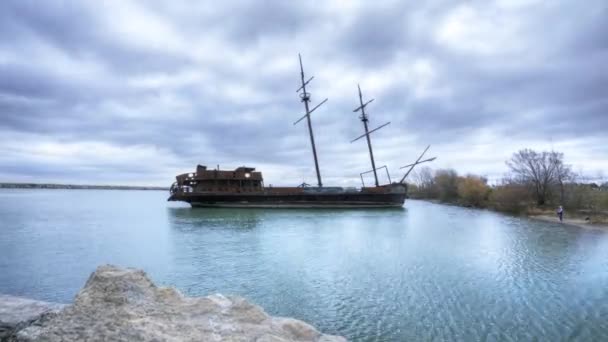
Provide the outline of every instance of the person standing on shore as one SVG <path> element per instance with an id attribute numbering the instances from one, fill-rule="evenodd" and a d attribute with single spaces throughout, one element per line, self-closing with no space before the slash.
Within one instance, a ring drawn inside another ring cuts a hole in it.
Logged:
<path id="1" fill-rule="evenodd" d="M 561 223 L 562 221 L 563 223 L 563 206 L 562 208 L 561 204 L 557 210 L 557 215 Z"/>

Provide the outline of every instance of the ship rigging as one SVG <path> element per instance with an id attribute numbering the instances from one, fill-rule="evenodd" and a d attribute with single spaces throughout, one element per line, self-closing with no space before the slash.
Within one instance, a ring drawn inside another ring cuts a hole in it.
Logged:
<path id="1" fill-rule="evenodd" d="M 294 122 L 294 126 L 306 119 L 317 179 L 317 187 L 309 187 L 305 182 L 295 187 L 264 187 L 262 173 L 251 167 L 242 166 L 234 170 L 209 170 L 206 166 L 198 165 L 195 172 L 178 175 L 175 182 L 171 187 L 169 201 L 184 201 L 195 207 L 246 207 L 269 208 L 358 208 L 381 207 L 402 207 L 407 195 L 407 187 L 405 180 L 414 167 L 422 163 L 433 161 L 436 157 L 420 160 L 431 146 L 428 146 L 414 163 L 401 167 L 409 169 L 399 182 L 392 182 L 386 165 L 376 168 L 371 139 L 371 134 L 390 124 L 390 121 L 370 130 L 369 126 L 369 116 L 365 109 L 374 99 L 364 102 L 361 88 L 358 84 L 359 106 L 352 111 L 359 114 L 364 127 L 364 133 L 351 141 L 351 143 L 366 137 L 372 170 L 360 173 L 362 184 L 361 188 L 324 187 L 323 185 L 312 125 L 311 114 L 329 100 L 326 98 L 314 107 L 310 109 L 311 95 L 306 89 L 315 76 L 306 79 L 301 55 L 298 55 L 299 59 L 301 85 L 296 91 L 304 104 L 305 114 Z M 375 186 L 367 188 L 363 180 L 363 174 L 373 173 Z M 380 168 L 386 171 L 389 183 L 380 185 L 377 172 Z"/>

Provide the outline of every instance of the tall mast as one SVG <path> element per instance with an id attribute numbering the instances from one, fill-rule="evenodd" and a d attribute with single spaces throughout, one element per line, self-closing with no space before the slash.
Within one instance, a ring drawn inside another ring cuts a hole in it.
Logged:
<path id="1" fill-rule="evenodd" d="M 363 123 L 365 132 L 364 134 L 351 141 L 351 143 L 365 136 L 367 140 L 367 143 L 370 156 L 371 163 L 375 181 L 375 186 L 378 187 L 379 183 L 375 163 L 371 141 L 370 134 L 375 131 L 379 130 L 381 128 L 391 123 L 389 122 L 384 124 L 376 128 L 369 132 L 368 125 L 369 120 L 364 108 L 375 99 L 370 100 L 363 104 L 362 94 L 360 86 L 358 84 L 358 93 L 360 102 L 360 106 L 352 111 L 355 112 L 361 110 L 361 116 L 359 117 Z"/>
<path id="2" fill-rule="evenodd" d="M 294 124 L 295 125 L 299 122 L 305 118 L 307 119 L 308 127 L 312 149 L 315 165 L 317 179 L 319 187 L 322 187 L 322 182 L 321 177 L 316 150 L 310 114 L 328 100 L 327 98 L 320 103 L 312 109 L 309 109 L 310 95 L 306 90 L 306 86 L 314 77 L 314 76 L 309 79 L 305 82 L 305 77 L 303 67 L 301 55 L 299 53 L 299 60 L 301 71 L 301 87 L 295 91 L 299 93 L 301 89 L 300 97 L 305 106 L 305 114 L 301 118 L 297 120 Z"/>
<path id="3" fill-rule="evenodd" d="M 368 129 L 368 118 L 365 112 L 365 108 L 363 105 L 362 94 L 361 89 L 358 83 L 358 91 L 360 103 L 361 113 L 360 119 L 363 122 L 370 156 L 372 168 L 375 180 L 375 186 L 379 186 L 377 174 L 375 164 L 371 142 L 371 140 Z"/>

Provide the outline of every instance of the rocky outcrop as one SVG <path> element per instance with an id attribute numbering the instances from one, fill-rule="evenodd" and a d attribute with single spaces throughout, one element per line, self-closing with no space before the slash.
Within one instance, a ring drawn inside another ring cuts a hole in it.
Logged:
<path id="1" fill-rule="evenodd" d="M 204 297 L 188 297 L 171 288 L 159 288 L 152 283 L 143 271 L 132 269 L 123 269 L 112 266 L 101 266 L 91 276 L 76 298 L 74 304 L 66 307 L 57 314 L 42 315 L 37 321 L 12 335 L 9 341 L 202 341 L 257 341 L 261 342 L 298 341 L 346 341 L 341 337 L 322 334 L 310 325 L 296 319 L 271 317 L 260 308 L 239 297 L 216 295 Z"/>
<path id="2" fill-rule="evenodd" d="M 5 295 L 0 295 L 0 341 L 4 341 L 16 332 L 30 325 L 35 322 L 40 320 L 43 315 L 55 313 L 62 309 L 66 305 L 40 301 Z"/>

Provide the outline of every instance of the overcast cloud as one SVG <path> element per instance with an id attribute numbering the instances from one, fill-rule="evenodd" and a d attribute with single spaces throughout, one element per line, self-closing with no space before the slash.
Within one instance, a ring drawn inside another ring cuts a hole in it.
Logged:
<path id="1" fill-rule="evenodd" d="M 44 1 L 4 0 L 0 5 L 0 181 L 170 185 L 175 175 L 193 170 L 197 163 L 226 168 L 248 165 L 262 170 L 267 184 L 295 185 L 304 181 L 315 184 L 314 166 L 305 123 L 293 126 L 304 110 L 295 91 L 299 86 L 298 53 L 302 53 L 306 74 L 315 77 L 310 86 L 314 104 L 328 97 L 329 101 L 312 115 L 322 175 L 326 185 L 359 185 L 359 172 L 371 169 L 364 141 L 348 142 L 362 133 L 362 124 L 351 110 L 357 106 L 357 83 L 361 84 L 365 98 L 376 99 L 368 108 L 372 128 L 390 120 L 392 124 L 372 135 L 378 165 L 387 165 L 394 179 L 400 176 L 398 168 L 414 160 L 427 144 L 432 144 L 429 154 L 438 156 L 433 168 L 451 167 L 462 173 L 473 172 L 497 179 L 507 170 L 504 161 L 520 148 L 561 150 L 575 170 L 595 178 L 608 170 L 608 4 L 605 0 L 567 1 L 502 0 L 498 1 L 244 1 L 199 2 L 185 1 Z"/>

